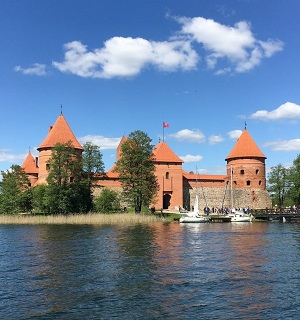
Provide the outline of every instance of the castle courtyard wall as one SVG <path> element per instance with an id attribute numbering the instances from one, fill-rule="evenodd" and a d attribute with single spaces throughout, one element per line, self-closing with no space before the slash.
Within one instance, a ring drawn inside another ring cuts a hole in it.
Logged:
<path id="1" fill-rule="evenodd" d="M 234 195 L 231 201 L 231 194 L 229 185 L 227 188 L 223 186 L 224 187 L 202 187 L 197 189 L 191 188 L 185 188 L 184 193 L 187 200 L 183 207 L 191 211 L 195 198 L 195 197 L 198 192 L 199 207 L 200 213 L 206 205 L 212 210 L 212 208 L 231 208 L 231 206 L 234 208 L 242 208 L 259 209 L 272 208 L 272 202 L 269 195 L 268 190 L 254 189 L 234 189 L 233 192 Z"/>

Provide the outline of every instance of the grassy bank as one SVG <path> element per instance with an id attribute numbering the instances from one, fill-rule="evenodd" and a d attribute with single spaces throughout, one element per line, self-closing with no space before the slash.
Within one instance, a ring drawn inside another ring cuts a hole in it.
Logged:
<path id="1" fill-rule="evenodd" d="M 109 214 L 93 213 L 95 214 L 61 215 L 51 215 L 47 216 L 39 215 L 0 215 L 0 224 L 25 224 L 29 225 L 40 224 L 77 224 L 102 225 L 106 224 L 115 225 L 128 225 L 140 223 L 144 224 L 159 221 L 165 221 L 165 219 L 156 215 L 137 214 L 131 213 L 113 214 Z"/>

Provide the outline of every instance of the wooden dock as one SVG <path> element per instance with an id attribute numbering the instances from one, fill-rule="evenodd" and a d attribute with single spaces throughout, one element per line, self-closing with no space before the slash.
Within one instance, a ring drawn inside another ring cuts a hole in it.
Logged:
<path id="1" fill-rule="evenodd" d="M 211 216 L 210 218 L 212 223 L 213 222 L 219 222 L 217 223 L 224 222 L 231 222 L 231 218 L 230 217 L 220 216 Z"/>
<path id="2" fill-rule="evenodd" d="M 253 213 L 253 215 L 256 220 L 273 221 L 284 221 L 284 220 L 288 222 L 300 222 L 300 213 L 286 212 L 255 212 L 257 213 Z"/>
<path id="3" fill-rule="evenodd" d="M 252 214 L 256 221 L 279 221 L 284 222 L 282 221 L 291 222 L 300 222 L 300 210 L 293 212 L 287 210 L 285 211 L 260 210 L 262 211 L 256 211 L 252 213 Z M 211 215 L 210 218 L 210 222 L 215 223 L 222 223 L 231 222 L 231 218 L 229 217 L 224 216 L 220 215 Z M 174 218 L 174 221 L 179 221 L 179 216 L 178 218 Z"/>

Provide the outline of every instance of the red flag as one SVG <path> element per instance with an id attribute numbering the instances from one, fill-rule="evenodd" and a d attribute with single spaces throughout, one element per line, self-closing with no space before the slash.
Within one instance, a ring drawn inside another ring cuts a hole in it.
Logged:
<path id="1" fill-rule="evenodd" d="M 170 124 L 165 122 L 163 122 L 163 128 L 166 128 L 170 126 Z"/>

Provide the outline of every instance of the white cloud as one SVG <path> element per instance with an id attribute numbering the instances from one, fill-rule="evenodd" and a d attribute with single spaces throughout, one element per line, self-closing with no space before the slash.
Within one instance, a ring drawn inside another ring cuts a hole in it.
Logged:
<path id="1" fill-rule="evenodd" d="M 25 160 L 26 154 L 10 154 L 6 152 L 2 152 L 0 149 L 0 162 L 5 162 L 16 163 L 20 161 Z"/>
<path id="2" fill-rule="evenodd" d="M 242 131 L 240 130 L 231 130 L 233 131 L 229 131 L 227 134 L 229 138 L 233 140 L 237 140 L 240 136 L 242 133 Z"/>
<path id="3" fill-rule="evenodd" d="M 23 68 L 20 66 L 15 66 L 14 69 L 16 72 L 20 72 L 26 75 L 35 75 L 42 76 L 47 74 L 46 71 L 46 65 L 37 63 L 34 63 L 32 67 L 27 68 Z"/>
<path id="4" fill-rule="evenodd" d="M 276 109 L 275 109 L 271 111 L 264 110 L 260 110 L 254 113 L 249 117 L 253 119 L 266 120 L 272 120 L 287 119 L 285 118 L 291 119 L 300 118 L 300 105 L 294 104 L 296 103 L 286 102 Z"/>
<path id="5" fill-rule="evenodd" d="M 259 43 L 263 49 L 266 57 L 270 57 L 275 53 L 279 51 L 283 50 L 283 42 L 279 41 L 281 40 L 276 40 L 268 39 L 268 40 L 264 42 L 265 41 L 259 41 Z"/>
<path id="6" fill-rule="evenodd" d="M 201 143 L 205 142 L 205 136 L 201 131 L 197 130 L 194 130 L 184 129 L 174 134 L 170 134 L 169 136 L 174 138 L 180 141 L 193 142 Z"/>
<path id="7" fill-rule="evenodd" d="M 83 77 L 102 78 L 125 77 L 130 77 L 138 75 L 145 67 L 152 65 L 160 70 L 169 71 L 175 71 L 179 69 L 188 70 L 195 68 L 198 61 L 197 53 L 191 47 L 190 43 L 186 41 L 153 42 L 141 38 L 119 37 L 113 37 L 105 42 L 103 48 L 92 51 L 88 51 L 87 47 L 78 41 L 70 42 L 64 45 L 65 51 L 65 55 L 63 63 L 53 61 L 52 65 L 62 72 L 68 72 Z"/>
<path id="8" fill-rule="evenodd" d="M 53 61 L 52 65 L 62 72 L 70 73 L 82 77 L 100 78 L 127 77 L 133 77 L 138 75 L 146 68 L 151 66 L 159 70 L 171 72 L 182 70 L 190 70 L 195 69 L 202 53 L 196 51 L 192 46 L 193 42 L 201 43 L 207 65 L 211 69 L 215 69 L 215 74 L 221 74 L 233 72 L 246 72 L 260 64 L 263 58 L 268 58 L 283 49 L 283 43 L 278 40 L 269 39 L 265 41 L 256 39 L 251 31 L 251 25 L 245 21 L 237 22 L 233 27 L 221 24 L 213 20 L 200 17 L 190 18 L 180 17 L 175 19 L 181 26 L 181 31 L 170 36 L 168 40 L 156 42 L 141 38 L 123 37 L 113 37 L 104 42 L 103 47 L 89 50 L 87 46 L 79 41 L 74 41 L 64 44 L 64 58 L 63 62 Z M 219 66 L 221 60 L 226 65 Z M 25 70 L 18 66 L 18 71 Z"/>
<path id="9" fill-rule="evenodd" d="M 274 151 L 299 151 L 300 149 L 300 139 L 293 139 L 291 140 L 278 140 L 270 142 L 265 143 L 264 146 L 265 147 L 269 147 Z"/>
<path id="10" fill-rule="evenodd" d="M 100 152 L 101 150 L 110 149 L 116 149 L 119 144 L 119 143 L 121 140 L 121 138 L 109 138 L 101 136 L 92 135 L 88 135 L 83 137 L 78 138 L 79 141 L 82 145 L 86 143 L 87 142 L 91 142 L 91 143 L 100 147 Z"/>
<path id="11" fill-rule="evenodd" d="M 269 39 L 266 41 L 257 40 L 251 31 L 251 26 L 248 22 L 244 21 L 237 22 L 233 27 L 220 24 L 211 19 L 206 19 L 202 17 L 188 18 L 182 17 L 176 19 L 182 26 L 181 33 L 189 36 L 195 41 L 203 45 L 204 50 L 206 51 L 206 59 L 208 67 L 212 69 L 216 68 L 220 60 L 227 59 L 230 63 L 234 72 L 245 72 L 250 70 L 259 64 L 263 58 L 268 58 L 277 52 L 283 50 L 283 43 L 278 40 Z M 217 70 L 218 74 L 227 72 L 232 69 L 227 67 Z"/>
<path id="12" fill-rule="evenodd" d="M 211 135 L 208 140 L 209 140 L 209 143 L 212 144 L 220 143 L 220 142 L 224 141 L 224 138 L 222 136 L 218 135 Z"/>
<path id="13" fill-rule="evenodd" d="M 197 162 L 202 160 L 203 158 L 203 156 L 199 155 L 192 155 L 188 154 L 184 156 L 180 156 L 181 159 L 186 163 Z"/>
<path id="14" fill-rule="evenodd" d="M 153 67 L 161 71 L 174 72 L 180 70 L 191 70 L 196 68 L 202 54 L 203 54 L 208 67 L 215 70 L 215 74 L 222 74 L 236 72 L 240 73 L 249 71 L 261 63 L 262 59 L 269 58 L 279 51 L 283 50 L 283 44 L 280 40 L 268 39 L 264 41 L 255 38 L 252 32 L 250 23 L 241 20 L 232 26 L 223 25 L 213 20 L 200 17 L 188 18 L 179 16 L 176 20 L 181 26 L 180 32 L 170 35 L 169 39 L 162 41 L 151 41 L 143 38 L 121 37 L 113 37 L 105 41 L 102 47 L 89 50 L 87 46 L 79 41 L 72 41 L 64 44 L 64 58 L 62 62 L 53 61 L 52 66 L 62 72 L 70 73 L 82 77 L 98 78 L 135 77 L 148 67 Z M 14 69 L 18 72 L 29 75 L 46 75 L 46 68 L 44 64 L 35 63 L 31 68 L 24 68 L 18 65 Z M 194 42 L 203 45 L 198 53 L 193 46 Z"/>

